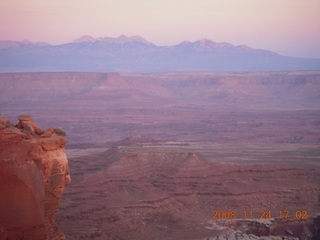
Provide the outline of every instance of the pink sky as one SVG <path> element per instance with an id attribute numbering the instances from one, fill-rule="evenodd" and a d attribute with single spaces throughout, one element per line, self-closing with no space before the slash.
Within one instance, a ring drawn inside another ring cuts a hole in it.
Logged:
<path id="1" fill-rule="evenodd" d="M 267 49 L 289 56 L 314 57 L 320 58 L 320 0 L 55 0 L 0 0 L 0 40 L 15 40 L 20 41 L 26 39 L 33 41 L 43 41 L 54 44 L 69 42 L 83 35 L 91 35 L 95 37 L 116 37 L 122 34 L 129 35 L 140 35 L 157 45 L 173 45 L 185 40 L 194 41 L 204 37 L 217 42 L 229 42 L 235 45 L 243 44 L 255 48 Z"/>

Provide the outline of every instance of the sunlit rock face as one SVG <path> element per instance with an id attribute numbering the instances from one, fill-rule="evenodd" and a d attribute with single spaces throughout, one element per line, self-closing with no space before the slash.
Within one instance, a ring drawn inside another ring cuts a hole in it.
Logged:
<path id="1" fill-rule="evenodd" d="M 0 239 L 28 239 L 36 240 L 53 239 L 58 240 L 65 239 L 64 235 L 59 229 L 54 219 L 54 214 L 59 210 L 60 200 L 65 186 L 70 183 L 70 178 L 67 159 L 64 148 L 67 140 L 52 127 L 45 131 L 37 126 L 33 121 L 31 115 L 23 115 L 19 116 L 19 123 L 15 125 L 7 119 L 0 115 L 0 191 L 1 195 L 0 200 Z"/>

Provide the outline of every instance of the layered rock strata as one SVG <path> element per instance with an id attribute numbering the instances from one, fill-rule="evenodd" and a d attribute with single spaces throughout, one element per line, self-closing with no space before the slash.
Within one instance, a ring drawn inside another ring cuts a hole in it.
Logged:
<path id="1" fill-rule="evenodd" d="M 19 116 L 19 123 L 15 125 L 7 119 L 0 115 L 0 196 L 0 239 L 4 239 L 8 240 L 19 239 L 41 240 L 48 239 L 60 240 L 65 239 L 64 235 L 59 229 L 54 219 L 54 214 L 59 210 L 60 200 L 65 186 L 70 183 L 70 178 L 67 160 L 64 147 L 67 141 L 63 136 L 59 136 L 54 128 L 50 128 L 45 131 L 37 126 L 33 121 L 31 115 L 23 115 Z"/>
<path id="2" fill-rule="evenodd" d="M 151 239 L 166 240 L 187 239 L 191 240 L 208 239 L 267 239 L 294 239 L 309 240 L 317 237 L 315 217 L 319 213 L 320 175 L 318 170 L 296 168 L 272 164 L 249 165 L 225 164 L 211 161 L 203 157 L 199 153 L 149 147 L 144 148 L 126 147 L 114 147 L 103 153 L 85 156 L 70 160 L 70 168 L 72 172 L 73 184 L 68 188 L 63 197 L 62 211 L 57 214 L 57 220 L 70 240 L 87 239 L 106 239 L 110 240 L 131 239 L 147 240 Z M 283 214 L 289 212 L 288 216 Z"/>

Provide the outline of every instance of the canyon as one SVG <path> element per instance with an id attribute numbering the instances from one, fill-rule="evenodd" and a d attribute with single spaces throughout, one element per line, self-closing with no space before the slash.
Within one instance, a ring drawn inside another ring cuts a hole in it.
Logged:
<path id="1" fill-rule="evenodd" d="M 209 239 L 219 236 L 224 239 L 243 239 L 247 233 L 247 239 L 310 239 L 316 236 L 317 226 L 317 214 L 319 210 L 319 183 L 320 177 L 319 170 L 296 168 L 272 164 L 246 165 L 217 162 L 204 158 L 198 153 L 174 150 L 149 145 L 148 147 L 114 147 L 102 153 L 70 159 L 70 167 L 73 174 L 73 185 L 69 187 L 64 196 L 62 208 L 57 217 L 62 229 L 73 239 Z M 215 215 L 214 211 L 234 214 L 232 219 L 225 215 Z M 289 211 L 287 218 L 278 216 L 281 211 Z M 299 214 L 303 211 L 308 214 L 306 219 L 300 219 Z M 263 212 L 272 212 L 269 217 L 264 217 Z M 243 212 L 253 212 L 251 217 Z"/>
<path id="2" fill-rule="evenodd" d="M 31 114 L 39 126 L 46 128 L 56 126 L 66 132 L 68 143 L 66 147 L 72 183 L 66 187 L 61 199 L 61 209 L 54 217 L 67 239 L 221 239 L 316 239 L 319 235 L 320 191 L 320 127 L 320 71 L 284 71 L 260 72 L 228 72 L 102 73 L 86 72 L 0 73 L 0 112 L 10 126 L 21 114 Z M 12 127 L 1 127 L 6 131 Z"/>
<path id="3" fill-rule="evenodd" d="M 239 143 L 249 142 L 270 143 L 319 143 L 320 95 L 320 71 L 303 71 L 301 72 L 265 72 L 243 73 L 180 73 L 138 74 L 116 73 L 33 73 L 0 74 L 1 87 L 0 92 L 1 113 L 13 121 L 17 116 L 26 112 L 33 115 L 41 126 L 60 126 L 68 133 L 69 146 L 83 144 L 87 148 L 91 145 L 117 141 L 131 136 L 148 136 L 158 140 L 167 140 L 192 142 Z"/>

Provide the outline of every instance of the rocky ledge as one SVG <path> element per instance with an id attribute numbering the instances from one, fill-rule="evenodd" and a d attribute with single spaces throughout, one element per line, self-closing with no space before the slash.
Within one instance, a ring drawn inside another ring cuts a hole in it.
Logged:
<path id="1" fill-rule="evenodd" d="M 44 130 L 36 125 L 33 121 L 31 115 L 19 115 L 19 122 L 16 126 L 6 118 L 0 115 L 0 191 L 1 195 L 0 200 L 0 239 L 13 240 L 13 239 L 36 240 L 52 239 L 59 240 L 65 239 L 64 234 L 60 230 L 54 219 L 54 214 L 59 210 L 61 197 L 65 186 L 70 183 L 70 177 L 65 149 L 67 141 L 64 137 L 65 133 L 60 129 L 51 128 Z"/>

